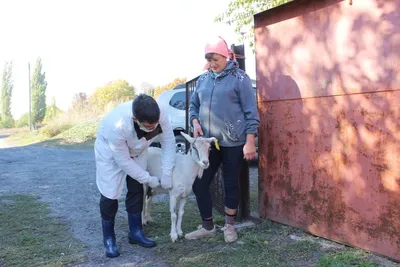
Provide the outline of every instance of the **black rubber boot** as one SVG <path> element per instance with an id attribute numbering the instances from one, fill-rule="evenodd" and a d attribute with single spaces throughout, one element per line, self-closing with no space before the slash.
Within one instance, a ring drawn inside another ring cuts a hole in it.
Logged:
<path id="1" fill-rule="evenodd" d="M 147 248 L 151 247 L 155 247 L 157 245 L 154 241 L 150 239 L 145 236 L 142 230 L 142 224 L 141 213 L 135 213 L 137 214 L 129 213 L 128 214 L 129 229 L 130 231 L 128 237 L 130 245 L 131 244 L 137 244 L 143 247 L 147 247 Z"/>
<path id="2" fill-rule="evenodd" d="M 107 220 L 102 219 L 103 238 L 104 248 L 105 253 L 107 257 L 112 258 L 118 257 L 120 254 L 119 250 L 116 244 L 116 241 L 114 228 L 115 220 L 105 221 Z"/>

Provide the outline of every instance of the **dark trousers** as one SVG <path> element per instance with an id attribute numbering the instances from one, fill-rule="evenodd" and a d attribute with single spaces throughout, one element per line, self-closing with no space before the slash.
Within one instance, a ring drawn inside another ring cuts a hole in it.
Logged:
<path id="1" fill-rule="evenodd" d="M 224 188 L 224 206 L 230 209 L 237 209 L 238 205 L 238 180 L 243 158 L 243 145 L 239 146 L 231 147 L 220 147 L 220 152 L 213 146 L 209 156 L 210 164 L 209 168 L 205 170 L 201 179 L 196 179 L 193 185 L 193 191 L 195 195 L 202 219 L 206 219 L 212 217 L 212 200 L 209 187 L 221 163 L 223 164 L 222 169 L 222 173 Z"/>
<path id="2" fill-rule="evenodd" d="M 142 212 L 143 204 L 143 185 L 134 179 L 127 175 L 126 180 L 127 188 L 126 201 L 125 199 L 126 208 L 127 213 L 138 213 Z M 105 220 L 109 221 L 114 219 L 118 210 L 118 200 L 106 198 L 105 196 L 101 195 L 100 200 L 100 209 L 101 217 Z"/>

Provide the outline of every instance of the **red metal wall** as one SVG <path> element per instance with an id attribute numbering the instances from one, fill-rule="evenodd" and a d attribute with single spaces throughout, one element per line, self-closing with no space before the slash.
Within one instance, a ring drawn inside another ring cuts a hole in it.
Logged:
<path id="1" fill-rule="evenodd" d="M 265 218 L 301 228 L 316 235 L 362 248 L 400 260 L 400 55 L 400 0 L 353 0 L 351 6 L 348 1 L 330 0 L 295 0 L 289 4 L 255 15 L 255 24 L 258 103 L 262 122 L 259 140 L 260 214 Z"/>

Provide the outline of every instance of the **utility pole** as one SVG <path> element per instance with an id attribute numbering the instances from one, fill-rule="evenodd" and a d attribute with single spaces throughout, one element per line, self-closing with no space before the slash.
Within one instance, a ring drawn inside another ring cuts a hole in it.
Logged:
<path id="1" fill-rule="evenodd" d="M 32 131 L 32 127 L 31 114 L 31 89 L 30 74 L 30 64 L 28 61 L 28 72 L 29 78 L 28 76 L 29 84 L 29 123 L 30 131 Z"/>

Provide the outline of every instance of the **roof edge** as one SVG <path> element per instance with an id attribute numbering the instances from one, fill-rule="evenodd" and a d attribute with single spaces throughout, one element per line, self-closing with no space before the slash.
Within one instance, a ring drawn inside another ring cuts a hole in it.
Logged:
<path id="1" fill-rule="evenodd" d="M 278 6 L 261 12 L 254 15 L 254 28 L 264 27 L 275 23 L 296 17 L 304 15 L 306 13 L 310 13 L 329 6 L 330 6 L 346 0 L 291 0 L 293 1 Z"/>

